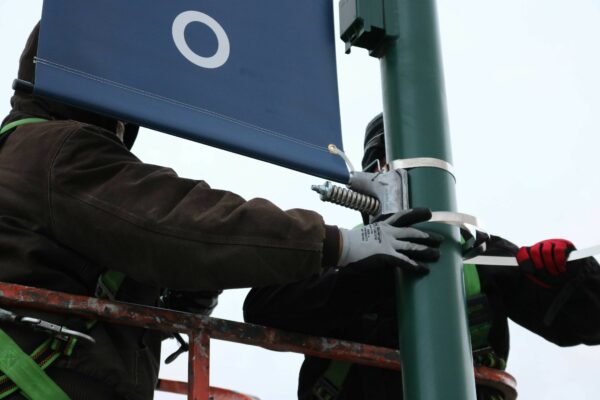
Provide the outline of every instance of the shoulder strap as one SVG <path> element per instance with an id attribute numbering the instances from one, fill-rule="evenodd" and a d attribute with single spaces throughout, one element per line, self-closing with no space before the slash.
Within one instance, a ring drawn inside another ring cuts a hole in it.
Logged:
<path id="1" fill-rule="evenodd" d="M 504 370 L 506 366 L 506 361 L 495 354 L 494 350 L 490 345 L 489 339 L 492 317 L 489 302 L 486 295 L 481 292 L 481 285 L 478 271 L 475 264 L 464 264 L 464 275 L 465 289 L 467 300 L 467 311 L 471 343 L 475 363 L 489 367 Z"/>
<path id="2" fill-rule="evenodd" d="M 464 276 L 464 282 L 465 286 L 466 296 L 468 298 L 475 296 L 481 293 L 481 286 L 478 272 L 475 264 L 464 264 L 463 270 Z"/>
<path id="3" fill-rule="evenodd" d="M 108 270 L 101 274 L 98 280 L 95 295 L 97 297 L 106 299 L 115 300 L 117 294 L 125 278 L 125 274 L 119 271 L 112 270 Z"/>
<path id="4" fill-rule="evenodd" d="M 487 347 L 489 331 L 491 327 L 489 309 L 485 295 L 481 293 L 481 286 L 478 272 L 475 264 L 465 264 L 463 269 L 465 289 L 467 301 L 467 312 L 471 341 L 472 349 L 476 351 L 482 348 Z"/>
<path id="5" fill-rule="evenodd" d="M 318 400 L 333 400 L 337 399 L 351 367 L 353 363 L 337 360 L 330 360 L 327 370 L 324 373 L 319 379 L 313 388 L 313 393 Z"/>
<path id="6" fill-rule="evenodd" d="M 41 118 L 37 118 L 31 117 L 33 118 L 27 118 L 14 121 L 6 125 L 0 129 L 0 135 L 2 135 L 20 126 L 35 123 L 47 122 L 49 120 Z"/>

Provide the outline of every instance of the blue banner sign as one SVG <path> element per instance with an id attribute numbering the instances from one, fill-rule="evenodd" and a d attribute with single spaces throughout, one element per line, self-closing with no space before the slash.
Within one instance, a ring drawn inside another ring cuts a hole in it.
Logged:
<path id="1" fill-rule="evenodd" d="M 332 1 L 328 0 L 82 0 L 45 0 L 36 68 L 35 93 L 110 115 L 154 129 L 336 181 L 347 182 L 348 174 L 342 159 L 327 152 L 329 143 L 342 149 L 334 40 Z"/>

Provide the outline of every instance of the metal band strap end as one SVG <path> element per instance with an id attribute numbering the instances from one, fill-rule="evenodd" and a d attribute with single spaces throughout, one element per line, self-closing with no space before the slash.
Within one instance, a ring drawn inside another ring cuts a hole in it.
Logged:
<path id="1" fill-rule="evenodd" d="M 399 159 L 393 160 L 388 163 L 389 168 L 393 170 L 400 169 L 409 169 L 427 167 L 431 168 L 435 168 L 443 170 L 451 174 L 454 180 L 456 181 L 456 176 L 454 171 L 454 167 L 448 162 L 440 159 L 427 157 L 419 157 L 421 158 Z"/>

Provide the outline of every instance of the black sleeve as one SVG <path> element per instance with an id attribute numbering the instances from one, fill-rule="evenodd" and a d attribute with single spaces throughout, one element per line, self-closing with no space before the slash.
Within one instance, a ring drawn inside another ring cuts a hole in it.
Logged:
<path id="1" fill-rule="evenodd" d="M 295 283 L 251 289 L 244 303 L 244 318 L 248 322 L 314 335 L 339 337 L 344 326 L 353 326 L 360 324 L 365 314 L 372 313 L 379 315 L 384 314 L 388 315 L 393 313 L 394 301 L 394 288 L 393 269 L 381 262 L 376 256 L 356 264 L 352 264 L 339 270 L 331 269 L 320 275 L 315 275 L 309 278 Z"/>
<path id="2" fill-rule="evenodd" d="M 534 283 L 521 274 L 518 268 L 492 266 L 478 266 L 483 291 L 493 293 L 501 298 L 508 317 L 523 327 L 560 346 L 569 346 L 581 344 L 600 344 L 600 268 L 596 260 L 592 257 L 577 261 L 579 270 L 578 275 L 558 289 L 546 289 Z M 514 256 L 519 248 L 504 239 L 493 237 L 486 255 Z"/>
<path id="3" fill-rule="evenodd" d="M 592 257 L 574 262 L 581 262 L 581 267 L 578 275 L 559 289 L 554 290 L 542 288 L 524 279 L 523 285 L 528 285 L 528 291 L 521 293 L 525 307 L 519 307 L 517 303 L 512 306 L 512 313 L 511 317 L 514 321 L 535 332 L 546 339 L 560 346 L 570 346 L 582 344 L 591 345 L 600 344 L 600 268 L 596 260 Z"/>
<path id="4" fill-rule="evenodd" d="M 317 334 L 317 330 L 328 331 L 327 323 L 328 319 L 326 315 L 328 311 L 326 307 L 331 292 L 337 279 L 337 272 L 332 269 L 321 275 L 316 275 L 298 282 L 284 285 L 277 285 L 258 288 L 253 288 L 248 294 L 243 305 L 244 317 L 246 322 L 269 326 L 281 329 L 313 334 Z M 320 325 L 321 329 L 317 329 Z"/>

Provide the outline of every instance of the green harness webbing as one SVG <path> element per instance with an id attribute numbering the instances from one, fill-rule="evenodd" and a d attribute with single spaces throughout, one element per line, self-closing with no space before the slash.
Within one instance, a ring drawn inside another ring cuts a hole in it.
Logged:
<path id="1" fill-rule="evenodd" d="M 468 298 L 477 295 L 481 293 L 481 286 L 478 272 L 475 264 L 464 264 L 463 268 L 465 289 L 466 297 Z"/>
<path id="2" fill-rule="evenodd" d="M 465 264 L 463 269 L 464 277 L 465 290 L 468 304 L 467 309 L 472 349 L 477 350 L 486 347 L 488 344 L 489 333 L 491 326 L 490 322 L 484 318 L 478 318 L 478 316 L 487 311 L 484 301 L 485 299 L 481 293 L 481 286 L 478 272 L 474 264 Z"/>
<path id="3" fill-rule="evenodd" d="M 0 129 L 0 136 L 20 126 L 35 123 L 47 122 L 48 120 L 47 119 L 39 118 L 31 117 L 33 118 L 27 118 L 11 122 Z"/>
<path id="4" fill-rule="evenodd" d="M 116 295 L 124 280 L 126 276 L 122 273 L 118 271 L 112 270 L 107 270 L 102 274 L 98 280 L 96 290 L 95 296 L 99 298 L 103 298 L 113 300 L 115 300 Z"/>
<path id="5" fill-rule="evenodd" d="M 481 287 L 479 275 L 475 264 L 464 264 L 464 276 L 465 288 L 467 299 L 467 309 L 469 324 L 469 329 L 474 361 L 476 365 L 484 366 L 501 370 L 506 369 L 506 360 L 498 356 L 490 345 L 489 340 L 492 319 L 490 307 L 487 296 L 481 292 Z"/>
<path id="6" fill-rule="evenodd" d="M 0 330 L 0 369 L 30 400 L 69 400 L 69 398 L 59 386 L 44 372 L 43 368 L 34 361 L 28 354 L 24 353 L 18 345 L 2 330 Z M 8 395 L 17 389 L 13 389 Z"/>
<path id="7" fill-rule="evenodd" d="M 319 379 L 319 380 L 313 389 L 313 393 L 318 400 L 334 400 L 338 397 L 344 382 L 353 363 L 336 360 L 331 360 L 326 371 Z"/>
<path id="8" fill-rule="evenodd" d="M 54 338 L 49 338 L 29 355 L 23 352 L 19 346 L 0 328 L 0 370 L 5 374 L 0 377 L 0 400 L 19 390 L 30 400 L 69 400 L 69 398 L 44 371 L 48 367 L 62 355 L 71 356 L 78 339 L 71 337 L 67 342 Z M 114 299 L 125 277 L 123 273 L 109 269 L 99 277 L 96 292 L 97 297 Z M 98 321 L 92 320 L 86 324 L 86 330 L 90 330 Z M 11 367 L 11 364 L 17 366 L 17 368 Z"/>

